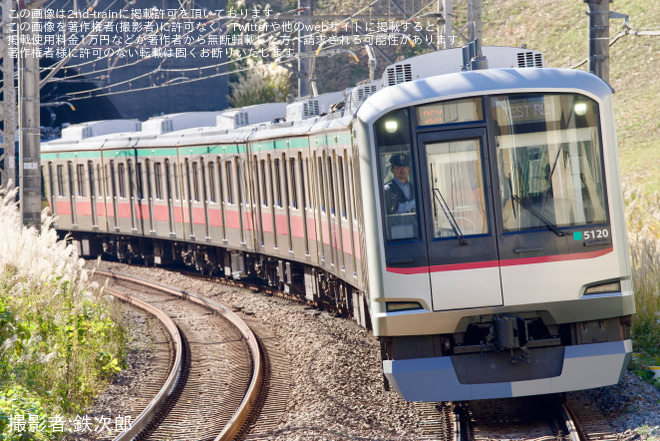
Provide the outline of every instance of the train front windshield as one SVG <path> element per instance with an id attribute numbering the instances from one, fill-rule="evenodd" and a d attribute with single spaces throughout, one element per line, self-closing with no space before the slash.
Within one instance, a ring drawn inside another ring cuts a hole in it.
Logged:
<path id="1" fill-rule="evenodd" d="M 549 222 L 557 228 L 606 222 L 605 195 L 598 125 L 598 107 L 595 102 L 582 96 L 567 95 L 539 95 L 493 97 L 491 104 L 495 125 L 494 139 L 497 152 L 500 200 L 504 231 L 514 231 L 543 227 Z"/>
<path id="2" fill-rule="evenodd" d="M 562 250 L 580 251 L 581 243 L 567 243 L 563 237 L 582 226 L 606 225 L 608 221 L 599 121 L 599 106 L 594 100 L 579 94 L 512 94 L 446 101 L 390 112 L 375 123 L 383 223 L 388 267 L 416 267 L 476 262 L 485 259 L 500 260 L 520 257 L 520 241 L 510 247 L 506 241 L 515 233 L 531 238 L 535 233 L 533 249 L 543 248 L 543 255 L 557 254 Z M 401 259 L 402 253 L 413 257 Z"/>

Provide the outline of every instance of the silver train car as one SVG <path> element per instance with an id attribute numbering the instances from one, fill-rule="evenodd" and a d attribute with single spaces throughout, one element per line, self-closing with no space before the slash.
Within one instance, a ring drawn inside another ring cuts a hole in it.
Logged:
<path id="1" fill-rule="evenodd" d="M 385 385 L 409 401 L 456 401 L 556 393 L 616 384 L 633 354 L 629 326 L 634 309 L 617 156 L 611 89 L 597 77 L 583 72 L 544 68 L 541 53 L 513 48 L 483 48 L 492 69 L 462 72 L 460 50 L 441 51 L 388 66 L 381 81 L 363 85 L 343 94 L 317 97 L 288 105 L 268 105 L 203 115 L 170 115 L 141 123 L 134 121 L 91 123 L 64 129 L 62 139 L 41 144 L 46 198 L 58 218 L 56 228 L 72 234 L 84 255 L 110 254 L 124 261 L 139 259 L 156 266 L 180 260 L 202 271 L 236 278 L 254 277 L 318 305 L 331 304 L 373 331 L 380 341 Z M 272 120 L 286 112 L 286 123 Z"/>

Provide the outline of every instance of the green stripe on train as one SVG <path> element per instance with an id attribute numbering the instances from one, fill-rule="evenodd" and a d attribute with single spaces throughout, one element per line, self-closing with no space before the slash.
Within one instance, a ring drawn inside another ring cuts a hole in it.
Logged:
<path id="1" fill-rule="evenodd" d="M 209 153 L 214 154 L 241 154 L 246 152 L 246 146 L 244 143 L 239 145 L 229 145 L 213 146 L 209 147 Z"/>

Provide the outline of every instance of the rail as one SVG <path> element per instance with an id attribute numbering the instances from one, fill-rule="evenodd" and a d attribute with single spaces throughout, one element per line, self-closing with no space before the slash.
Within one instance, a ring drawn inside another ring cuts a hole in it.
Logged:
<path id="1" fill-rule="evenodd" d="M 264 363 L 259 342 L 249 326 L 228 308 L 211 300 L 184 290 L 175 289 L 159 283 L 111 271 L 105 271 L 96 269 L 96 274 L 116 279 L 151 287 L 156 286 L 162 291 L 177 296 L 208 308 L 221 315 L 235 326 L 245 340 L 250 350 L 253 362 L 253 371 L 250 383 L 244 398 L 228 423 L 214 441 L 226 441 L 233 440 L 248 420 L 257 402 L 264 374 Z M 159 407 L 155 405 L 156 409 L 148 414 L 149 418 L 142 419 L 147 409 L 138 418 L 131 428 L 119 435 L 114 441 L 122 441 L 129 440 L 143 429 L 154 415 Z M 161 391 L 154 400 L 163 395 L 167 399 L 167 394 Z M 163 399 L 159 405 L 163 405 Z M 182 348 L 179 343 L 178 348 Z M 176 380 L 172 386 L 176 385 Z M 128 434 L 129 430 L 132 435 Z M 136 428 L 139 424 L 140 428 Z"/>

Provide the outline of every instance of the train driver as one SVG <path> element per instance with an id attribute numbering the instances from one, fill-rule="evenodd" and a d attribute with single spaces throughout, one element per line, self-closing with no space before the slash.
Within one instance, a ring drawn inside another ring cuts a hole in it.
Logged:
<path id="1" fill-rule="evenodd" d="M 413 184 L 409 178 L 410 168 L 410 156 L 406 153 L 396 153 L 389 158 L 392 173 L 395 177 L 384 184 L 384 199 L 387 214 L 415 212 L 415 201 Z"/>

